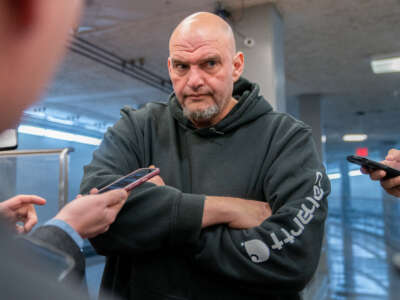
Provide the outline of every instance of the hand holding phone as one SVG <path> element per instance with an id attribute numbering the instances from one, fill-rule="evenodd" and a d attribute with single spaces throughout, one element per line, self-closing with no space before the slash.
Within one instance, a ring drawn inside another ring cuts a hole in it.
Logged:
<path id="1" fill-rule="evenodd" d="M 370 171 L 381 170 L 386 171 L 386 176 L 382 179 L 384 180 L 399 176 L 400 176 L 400 170 L 392 168 L 386 165 L 376 161 L 374 161 L 364 157 L 353 155 L 347 157 L 347 160 L 352 163 L 359 165 Z"/>
<path id="2" fill-rule="evenodd" d="M 142 168 L 134 171 L 120 178 L 106 186 L 100 189 L 99 189 L 98 193 L 104 193 L 104 192 L 116 189 L 124 189 L 128 192 L 153 177 L 159 174 L 160 170 L 157 168 Z"/>

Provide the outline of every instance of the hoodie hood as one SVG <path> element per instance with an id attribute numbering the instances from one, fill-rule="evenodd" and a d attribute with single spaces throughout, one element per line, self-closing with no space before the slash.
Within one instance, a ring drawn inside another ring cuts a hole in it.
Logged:
<path id="1" fill-rule="evenodd" d="M 259 95 L 259 87 L 257 83 L 253 83 L 241 77 L 234 85 L 233 93 L 233 97 L 239 101 L 224 119 L 212 127 L 197 129 L 190 120 L 183 115 L 183 110 L 176 97 L 175 93 L 171 94 L 168 105 L 174 118 L 176 119 L 180 126 L 188 130 L 191 130 L 198 134 L 205 136 L 222 135 L 256 119 L 272 111 L 272 107 L 263 97 Z"/>

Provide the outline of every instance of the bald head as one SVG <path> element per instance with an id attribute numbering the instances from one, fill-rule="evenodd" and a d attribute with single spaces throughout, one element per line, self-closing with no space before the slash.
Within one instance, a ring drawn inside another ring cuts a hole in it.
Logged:
<path id="1" fill-rule="evenodd" d="M 184 44 L 190 45 L 195 44 L 200 41 L 219 41 L 225 45 L 230 51 L 233 56 L 236 52 L 235 39 L 232 29 L 228 23 L 220 17 L 214 14 L 206 12 L 199 12 L 186 17 L 174 30 L 170 38 L 169 47 L 170 53 L 174 47 Z"/>
<path id="2" fill-rule="evenodd" d="M 168 69 L 176 97 L 182 108 L 183 114 L 199 128 L 210 126 L 216 124 L 225 117 L 237 102 L 232 96 L 233 86 L 242 73 L 244 65 L 244 57 L 242 52 L 236 53 L 235 40 L 231 27 L 221 18 L 211 13 L 201 12 L 189 16 L 180 23 L 171 35 L 169 47 Z"/>

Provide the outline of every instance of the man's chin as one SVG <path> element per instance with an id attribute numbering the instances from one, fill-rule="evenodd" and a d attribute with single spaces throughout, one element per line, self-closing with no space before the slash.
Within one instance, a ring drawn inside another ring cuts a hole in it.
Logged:
<path id="1" fill-rule="evenodd" d="M 190 110 L 186 108 L 183 109 L 184 116 L 191 120 L 197 123 L 204 123 L 211 122 L 211 120 L 213 120 L 215 116 L 217 116 L 219 112 L 219 108 L 215 105 L 209 107 L 205 109 Z"/>

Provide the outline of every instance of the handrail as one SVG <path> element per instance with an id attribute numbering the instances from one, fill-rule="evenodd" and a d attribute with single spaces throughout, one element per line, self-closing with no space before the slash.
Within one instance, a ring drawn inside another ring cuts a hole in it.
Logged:
<path id="1" fill-rule="evenodd" d="M 16 150 L 4 151 L 0 151 L 0 156 L 14 156 L 33 155 L 37 155 L 56 154 L 60 154 L 67 149 L 68 149 L 68 153 L 74 152 L 74 148 L 70 147 L 71 148 L 54 149 L 50 149 L 32 150 Z"/>
<path id="2" fill-rule="evenodd" d="M 53 155 L 59 154 L 59 196 L 58 198 L 59 210 L 67 204 L 68 200 L 68 171 L 69 153 L 74 152 L 74 148 L 63 148 L 61 149 L 54 149 L 32 150 L 18 150 L 4 151 L 0 151 L 0 157 L 14 156 L 13 157 L 44 155 L 55 154 Z"/>

